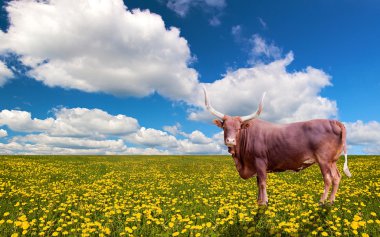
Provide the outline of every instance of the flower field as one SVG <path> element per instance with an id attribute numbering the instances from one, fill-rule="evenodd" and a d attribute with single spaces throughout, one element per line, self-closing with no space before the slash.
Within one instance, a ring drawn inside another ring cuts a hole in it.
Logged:
<path id="1" fill-rule="evenodd" d="M 349 167 L 354 177 L 348 179 L 342 172 L 343 158 L 339 163 L 342 179 L 336 202 L 332 205 L 319 206 L 318 202 L 323 190 L 323 181 L 317 164 L 299 173 L 288 172 L 269 174 L 268 185 L 269 207 L 258 207 L 256 203 L 257 187 L 255 178 L 243 180 L 239 177 L 231 158 L 226 156 L 0 156 L 0 236 L 380 236 L 380 157 L 370 156 L 349 156 Z"/>

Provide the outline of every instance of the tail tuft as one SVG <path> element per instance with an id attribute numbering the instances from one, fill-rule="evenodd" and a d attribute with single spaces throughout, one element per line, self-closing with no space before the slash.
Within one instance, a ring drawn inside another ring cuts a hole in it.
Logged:
<path id="1" fill-rule="evenodd" d="M 343 170 L 345 174 L 349 177 L 351 177 L 352 176 L 350 172 L 348 167 L 347 154 L 344 154 L 345 158 L 345 160 Z"/>

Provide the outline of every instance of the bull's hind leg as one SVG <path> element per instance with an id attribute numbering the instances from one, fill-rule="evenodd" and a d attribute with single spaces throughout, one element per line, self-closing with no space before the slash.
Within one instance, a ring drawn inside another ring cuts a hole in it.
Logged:
<path id="1" fill-rule="evenodd" d="M 332 185 L 332 189 L 329 201 L 332 203 L 335 201 L 335 196 L 337 192 L 339 185 L 340 179 L 341 181 L 341 176 L 336 165 L 336 162 L 335 162 L 333 163 L 332 163 L 331 167 Z"/>
<path id="2" fill-rule="evenodd" d="M 327 163 L 321 163 L 319 164 L 324 181 L 324 192 L 321 197 L 320 202 L 322 204 L 324 203 L 327 198 L 328 194 L 332 181 L 331 172 L 331 168 L 329 164 Z"/>

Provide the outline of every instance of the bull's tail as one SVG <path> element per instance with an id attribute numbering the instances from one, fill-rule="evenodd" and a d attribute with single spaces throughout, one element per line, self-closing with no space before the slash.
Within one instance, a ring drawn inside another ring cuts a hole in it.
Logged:
<path id="1" fill-rule="evenodd" d="M 343 149 L 345 160 L 343 168 L 344 173 L 349 177 L 351 177 L 352 176 L 349 170 L 348 165 L 347 153 L 346 138 L 346 129 L 344 125 L 342 123 L 338 122 L 337 123 L 339 127 L 340 127 L 342 132 L 341 136 L 342 136 Z"/>

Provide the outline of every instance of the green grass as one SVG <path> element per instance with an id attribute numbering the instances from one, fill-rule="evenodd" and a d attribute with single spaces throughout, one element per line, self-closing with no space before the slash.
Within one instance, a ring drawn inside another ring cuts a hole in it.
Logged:
<path id="1" fill-rule="evenodd" d="M 268 184 L 269 206 L 265 208 L 257 206 L 256 201 L 257 192 L 256 179 L 242 180 L 236 171 L 232 159 L 225 156 L 0 156 L 0 233 L 4 236 L 15 234 L 29 236 L 170 236 L 279 236 L 367 236 L 380 236 L 380 157 L 372 156 L 349 156 L 349 167 L 354 177 L 348 178 L 341 172 L 343 176 L 335 203 L 331 206 L 319 206 L 318 202 L 323 189 L 323 181 L 317 164 L 299 173 L 288 172 L 269 174 Z M 341 171 L 343 158 L 338 163 Z"/>

